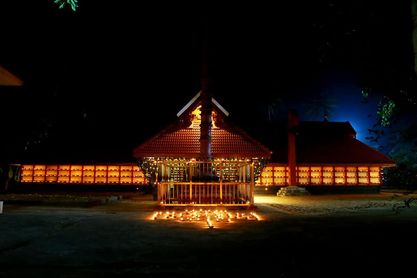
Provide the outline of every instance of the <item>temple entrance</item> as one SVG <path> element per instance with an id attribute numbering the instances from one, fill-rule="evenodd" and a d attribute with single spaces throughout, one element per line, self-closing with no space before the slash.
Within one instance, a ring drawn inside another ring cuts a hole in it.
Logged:
<path id="1" fill-rule="evenodd" d="M 191 161 L 166 160 L 159 162 L 158 168 L 158 201 L 161 206 L 249 206 L 253 205 L 254 195 L 254 171 L 255 163 L 244 160 L 215 160 L 211 162 L 190 160 Z M 207 173 L 207 167 L 209 167 L 212 174 L 203 176 L 201 172 Z"/>

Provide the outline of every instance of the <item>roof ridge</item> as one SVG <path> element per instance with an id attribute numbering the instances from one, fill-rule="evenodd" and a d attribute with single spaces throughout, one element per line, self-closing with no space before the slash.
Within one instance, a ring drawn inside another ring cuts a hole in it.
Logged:
<path id="1" fill-rule="evenodd" d="M 198 105 L 198 101 L 202 101 L 200 100 L 202 91 L 200 90 L 181 110 L 177 113 L 177 117 L 181 117 L 187 111 L 194 108 Z M 211 102 L 215 105 L 214 107 L 218 109 L 220 111 L 226 116 L 229 116 L 229 112 L 213 97 L 211 97 Z"/>

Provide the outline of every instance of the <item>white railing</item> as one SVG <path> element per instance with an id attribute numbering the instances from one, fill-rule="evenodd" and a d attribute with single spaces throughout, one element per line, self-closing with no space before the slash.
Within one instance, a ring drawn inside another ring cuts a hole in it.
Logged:
<path id="1" fill-rule="evenodd" d="M 254 202 L 254 182 L 158 182 L 158 201 L 161 206 L 251 206 Z"/>

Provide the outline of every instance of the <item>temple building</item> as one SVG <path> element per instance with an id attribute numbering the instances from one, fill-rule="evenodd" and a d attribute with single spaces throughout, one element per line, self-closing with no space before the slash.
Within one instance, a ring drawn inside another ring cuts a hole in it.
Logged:
<path id="1" fill-rule="evenodd" d="M 382 182 L 382 168 L 395 166 L 394 161 L 378 151 L 356 139 L 356 132 L 349 122 L 311 121 L 300 122 L 294 113 L 290 113 L 287 130 L 281 130 L 275 138 L 274 153 L 256 183 L 257 186 L 266 188 L 276 186 L 280 187 L 291 185 L 306 187 L 350 187 L 354 186 L 379 187 Z"/>
<path id="2" fill-rule="evenodd" d="M 391 159 L 356 139 L 356 132 L 348 122 L 300 122 L 295 111 L 288 114 L 288 122 L 280 126 L 262 126 L 264 132 L 269 134 L 260 143 L 228 120 L 229 112 L 214 99 L 209 65 L 208 22 L 203 38 L 202 56 L 201 89 L 177 114 L 177 120 L 169 126 L 133 150 L 133 156 L 138 163 L 124 163 L 116 164 L 100 163 L 95 165 L 69 164 L 28 164 L 20 165 L 19 180 L 21 184 L 60 184 L 79 185 L 132 187 L 151 187 L 155 189 L 160 206 L 214 205 L 233 206 L 253 206 L 255 191 L 274 189 L 291 186 L 309 189 L 320 188 L 379 188 L 382 182 L 382 169 L 396 165 Z"/>
<path id="3" fill-rule="evenodd" d="M 139 164 L 120 164 L 74 165 L 70 164 L 60 165 L 28 164 L 21 165 L 20 182 L 28 184 L 71 184 L 107 186 L 151 186 L 157 188 L 158 201 L 161 206 L 211 205 L 238 206 L 253 206 L 255 191 L 274 189 L 289 186 L 299 186 L 308 189 L 320 188 L 365 187 L 379 188 L 382 182 L 382 168 L 395 166 L 394 162 L 383 154 L 356 139 L 356 133 L 349 122 L 332 122 L 326 121 L 300 122 L 296 113 L 289 113 L 287 125 L 273 128 L 269 131 L 270 143 L 265 146 L 228 121 L 229 112 L 224 108 L 208 93 L 202 90 L 179 111 L 175 122 L 133 150 L 133 155 Z"/>
<path id="4" fill-rule="evenodd" d="M 255 180 L 259 178 L 262 169 L 272 152 L 242 130 L 227 121 L 229 113 L 210 95 L 202 90 L 178 112 L 176 122 L 136 148 L 133 153 L 140 162 L 141 166 L 150 182 L 156 184 L 158 188 L 158 200 L 163 206 L 194 205 L 206 205 L 243 206 L 253 205 Z"/>

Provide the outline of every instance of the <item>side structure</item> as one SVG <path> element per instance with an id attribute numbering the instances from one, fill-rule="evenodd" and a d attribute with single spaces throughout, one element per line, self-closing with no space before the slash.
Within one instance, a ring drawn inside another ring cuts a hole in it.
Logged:
<path id="1" fill-rule="evenodd" d="M 349 122 L 309 121 L 300 122 L 291 115 L 289 119 L 288 130 L 289 135 L 287 140 L 278 140 L 274 147 L 274 154 L 269 162 L 263 170 L 255 185 L 259 187 L 283 186 L 294 185 L 306 187 L 331 186 L 380 186 L 382 181 L 382 168 L 395 166 L 394 161 L 378 151 L 356 139 L 356 132 Z M 294 168 L 293 182 L 291 182 L 291 168 Z M 282 139 L 286 137 L 281 134 Z M 285 155 L 293 153 L 293 155 Z"/>

